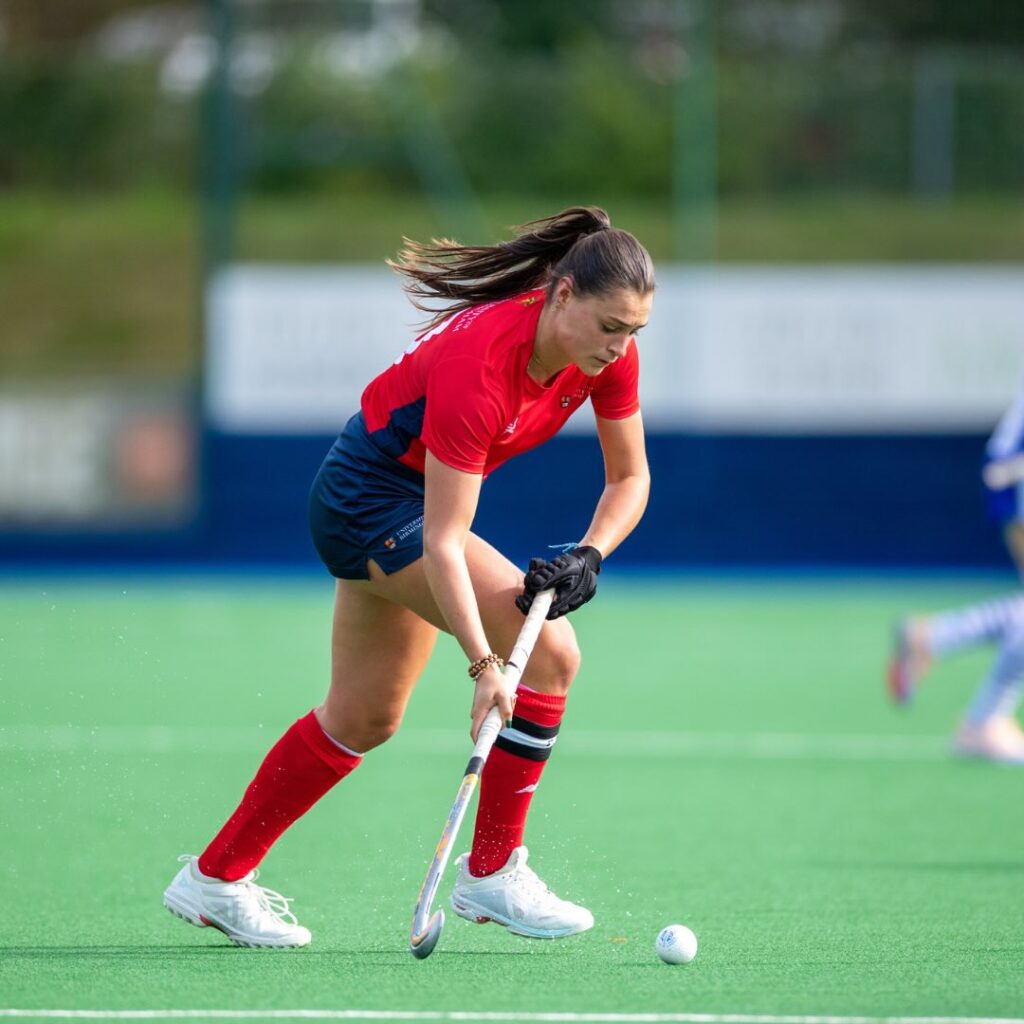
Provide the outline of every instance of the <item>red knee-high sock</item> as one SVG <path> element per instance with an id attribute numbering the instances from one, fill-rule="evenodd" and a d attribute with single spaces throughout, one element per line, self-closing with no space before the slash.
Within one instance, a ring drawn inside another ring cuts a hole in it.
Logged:
<path id="1" fill-rule="evenodd" d="M 312 711 L 292 725 L 268 753 L 237 808 L 199 859 L 199 869 L 205 875 L 230 881 L 241 879 L 258 865 L 276 839 L 332 787 L 359 765 L 361 758 L 339 747 L 323 730 Z"/>
<path id="2" fill-rule="evenodd" d="M 511 729 L 502 730 L 486 763 L 481 779 L 481 791 L 469 867 L 470 874 L 479 877 L 490 874 L 504 866 L 511 852 L 521 844 L 530 803 L 558 732 L 566 701 L 565 695 L 543 694 L 524 687 L 519 687 Z"/>

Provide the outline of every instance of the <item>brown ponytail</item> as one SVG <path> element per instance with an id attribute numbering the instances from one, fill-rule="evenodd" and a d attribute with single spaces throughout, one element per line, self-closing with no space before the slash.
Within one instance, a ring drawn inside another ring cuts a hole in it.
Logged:
<path id="1" fill-rule="evenodd" d="M 407 239 L 396 261 L 387 260 L 389 266 L 406 279 L 404 287 L 414 306 L 431 315 L 426 326 L 434 327 L 454 313 L 481 303 L 503 299 L 546 284 L 550 290 L 560 278 L 571 277 L 578 294 L 598 294 L 624 288 L 648 295 L 655 287 L 653 266 L 649 254 L 631 233 L 611 227 L 607 212 L 597 207 L 571 207 L 556 215 L 524 224 L 514 239 L 491 246 L 464 246 L 447 239 L 433 240 L 430 245 Z M 423 302 L 432 299 L 453 300 L 440 309 Z"/>

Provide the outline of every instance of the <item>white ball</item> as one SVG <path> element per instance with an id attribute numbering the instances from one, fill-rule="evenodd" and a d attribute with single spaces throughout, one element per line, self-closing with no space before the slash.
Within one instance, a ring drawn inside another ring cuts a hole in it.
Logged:
<path id="1" fill-rule="evenodd" d="M 673 924 L 663 928 L 657 937 L 655 945 L 656 951 L 661 960 L 670 964 L 685 964 L 693 960 L 696 955 L 698 947 L 697 937 L 692 930 L 682 924 Z"/>

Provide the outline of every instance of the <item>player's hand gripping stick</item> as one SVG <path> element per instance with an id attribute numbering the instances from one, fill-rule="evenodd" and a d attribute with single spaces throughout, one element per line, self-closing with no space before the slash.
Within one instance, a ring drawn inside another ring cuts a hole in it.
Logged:
<path id="1" fill-rule="evenodd" d="M 599 550 L 591 546 L 574 547 L 550 560 L 539 558 L 531 559 L 524 580 L 524 591 L 515 600 L 516 605 L 523 614 L 527 614 L 537 593 L 547 589 L 553 590 L 555 595 L 548 613 L 548 619 L 554 619 L 576 610 L 593 598 L 597 587 L 597 577 L 601 570 L 602 556 Z"/>
<path id="2" fill-rule="evenodd" d="M 494 706 L 487 715 L 481 727 L 454 803 L 450 811 L 418 898 L 413 917 L 409 949 L 416 958 L 425 959 L 434 949 L 444 924 L 444 911 L 439 909 L 431 915 L 431 905 L 450 856 L 451 850 L 486 760 L 502 726 L 499 709 Z M 553 591 L 545 590 L 535 596 L 526 619 L 509 657 L 503 674 L 506 688 L 510 694 L 514 693 L 538 637 L 553 597 Z"/>

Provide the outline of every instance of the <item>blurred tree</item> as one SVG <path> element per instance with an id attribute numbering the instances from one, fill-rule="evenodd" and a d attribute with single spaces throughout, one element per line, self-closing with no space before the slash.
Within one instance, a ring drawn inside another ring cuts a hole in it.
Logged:
<path id="1" fill-rule="evenodd" d="M 584 37 L 596 34 L 612 34 L 619 25 L 619 10 L 622 5 L 614 0 L 558 0 L 557 4 L 546 0 L 423 0 L 423 13 L 437 18 L 457 30 L 460 36 L 474 38 L 494 48 L 508 52 L 533 51 L 540 53 L 556 52 Z"/>
<path id="2" fill-rule="evenodd" d="M 810 16 L 842 24 L 846 39 L 873 38 L 909 43 L 1016 44 L 1024 42 L 1024 4 L 1016 0 L 974 0 L 970 3 L 953 0 L 719 0 L 722 45 L 729 49 L 735 27 L 744 38 L 743 26 L 788 22 L 795 29 Z M 557 52 L 566 45 L 592 34 L 614 34 L 627 21 L 643 18 L 664 21 L 678 6 L 685 21 L 688 0 L 651 0 L 636 7 L 611 0 L 423 0 L 423 13 L 452 27 L 461 36 L 505 51 Z M 99 0 L 0 0 L 0 18 L 10 47 L 72 42 L 88 35 L 114 15 L 129 9 L 164 7 L 200 9 L 210 0 Z M 291 0 L 244 0 L 247 8 L 290 9 L 299 17 L 304 4 Z M 368 0 L 337 0 L 339 8 L 364 6 Z M 242 0 L 222 0 L 242 7 Z"/>
<path id="3" fill-rule="evenodd" d="M 97 189 L 148 184 L 190 187 L 196 147 L 196 115 L 215 45 L 203 35 L 204 16 L 219 5 L 237 15 L 229 79 L 233 85 L 240 173 L 245 187 L 270 192 L 348 189 L 357 180 L 403 191 L 416 183 L 415 156 L 444 144 L 462 163 L 471 183 L 481 189 L 557 191 L 562 184 L 650 196 L 666 194 L 673 165 L 672 110 L 685 109 L 674 89 L 692 72 L 704 2 L 716 8 L 718 187 L 729 196 L 830 189 L 900 191 L 911 187 L 917 165 L 932 167 L 943 152 L 957 190 L 1014 189 L 1024 180 L 1020 123 L 1024 100 L 1024 61 L 1014 58 L 1024 40 L 1024 0 L 593 0 L 109 0 L 0 0 L 0 181 L 0 188 L 78 185 Z M 947 95 L 957 95 L 942 146 L 912 148 L 934 52 L 949 64 Z M 424 147 L 418 128 L 429 121 L 440 129 Z M 395 18 L 409 22 L 404 36 L 380 28 Z"/>
<path id="4" fill-rule="evenodd" d="M 126 10 L 158 7 L 197 8 L 202 6 L 201 0 L 0 0 L 0 20 L 4 27 L 8 45 L 13 49 L 34 49 L 45 46 L 74 43 L 89 35 L 113 16 Z"/>
<path id="5" fill-rule="evenodd" d="M 1024 4 L 1017 0 L 973 0 L 969 2 L 954 0 L 847 0 L 852 33 L 876 33 L 902 43 L 941 43 L 954 45 L 989 44 L 1010 46 L 1024 42 Z"/>

